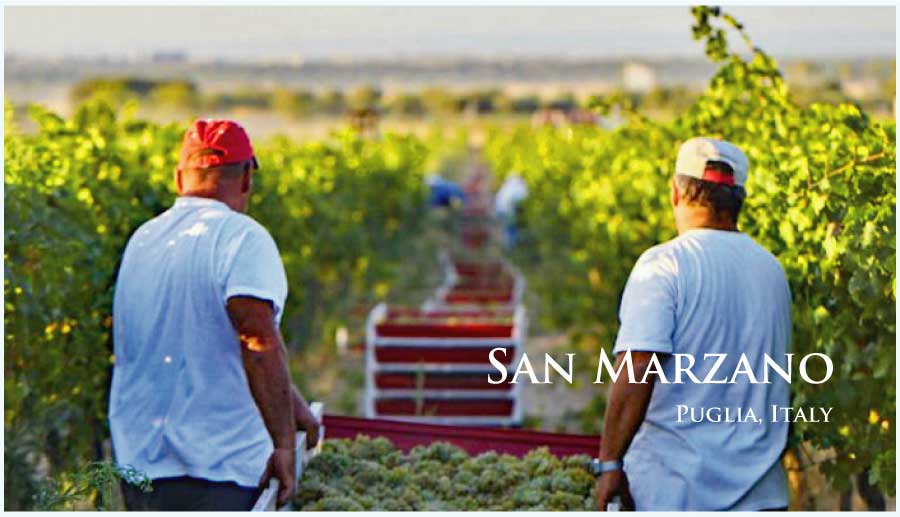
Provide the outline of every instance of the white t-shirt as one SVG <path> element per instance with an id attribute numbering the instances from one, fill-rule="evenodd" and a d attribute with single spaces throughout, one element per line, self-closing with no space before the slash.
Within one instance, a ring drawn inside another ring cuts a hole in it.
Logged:
<path id="1" fill-rule="evenodd" d="M 246 487 L 256 487 L 274 447 L 251 393 L 242 362 L 239 339 L 226 311 L 226 299 L 240 294 L 272 301 L 278 324 L 287 294 L 285 273 L 276 244 L 265 229 L 249 217 L 216 200 L 181 196 L 168 211 L 142 225 L 129 240 L 123 257 L 116 286 L 113 313 L 115 359 L 109 414 L 116 463 L 133 466 L 152 478 L 190 476 L 216 481 L 231 481 Z"/>
<path id="2" fill-rule="evenodd" d="M 498 190 L 495 196 L 494 204 L 495 206 L 495 213 L 499 216 L 507 216 L 512 214 L 515 210 L 516 205 L 528 197 L 528 189 L 524 180 L 519 175 L 510 175 Z"/>
<path id="3" fill-rule="evenodd" d="M 619 311 L 621 325 L 614 351 L 618 353 L 626 350 L 692 354 L 697 361 L 692 370 L 702 382 L 716 360 L 703 358 L 706 353 L 728 354 L 714 378 L 731 377 L 743 352 L 761 383 L 765 352 L 784 369 L 791 338 L 791 297 L 785 274 L 776 259 L 744 233 L 695 228 L 668 242 L 649 249 L 638 260 L 625 287 Z M 669 384 L 655 383 L 645 418 L 624 458 L 625 469 L 638 510 L 754 510 L 783 507 L 788 505 L 786 479 L 779 460 L 786 445 L 788 423 L 772 421 L 771 405 L 788 406 L 790 385 L 773 371 L 769 384 L 751 384 L 746 374 L 737 376 L 734 384 L 696 384 L 683 376 L 684 384 L 674 384 L 675 359 L 668 354 L 661 363 Z M 690 412 L 678 422 L 677 405 L 694 407 L 699 418 L 701 408 L 743 408 L 744 414 L 750 407 L 762 423 L 691 422 Z"/>

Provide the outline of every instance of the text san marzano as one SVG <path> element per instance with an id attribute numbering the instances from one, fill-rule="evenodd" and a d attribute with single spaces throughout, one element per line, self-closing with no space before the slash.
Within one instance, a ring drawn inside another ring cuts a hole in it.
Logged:
<path id="1" fill-rule="evenodd" d="M 647 383 L 654 379 L 657 383 L 733 384 L 737 382 L 748 382 L 752 384 L 769 384 L 778 379 L 791 383 L 793 379 L 795 354 L 787 353 L 781 362 L 764 353 L 762 364 L 752 364 L 748 357 L 742 353 L 732 368 L 723 367 L 729 354 L 719 353 L 706 353 L 698 358 L 692 354 L 650 355 L 650 360 L 639 377 L 635 376 L 635 365 L 630 351 L 624 352 L 618 367 L 602 348 L 597 363 L 595 384 L 602 384 L 606 378 L 615 383 L 624 371 L 630 383 Z M 489 384 L 518 383 L 524 379 L 533 384 L 553 384 L 555 377 L 572 384 L 574 374 L 574 353 L 565 354 L 568 360 L 565 367 L 548 354 L 544 354 L 544 362 L 542 370 L 536 370 L 526 353 L 522 353 L 516 362 L 515 370 L 510 374 L 506 356 L 509 352 L 506 348 L 498 347 L 489 352 L 489 361 L 497 371 L 488 375 Z M 802 381 L 811 384 L 821 384 L 828 381 L 834 372 L 833 363 L 827 355 L 820 353 L 810 353 L 799 359 L 796 368 Z M 664 370 L 661 357 L 668 361 L 674 361 L 674 367 L 668 375 Z M 817 362 L 819 367 L 812 368 Z"/>

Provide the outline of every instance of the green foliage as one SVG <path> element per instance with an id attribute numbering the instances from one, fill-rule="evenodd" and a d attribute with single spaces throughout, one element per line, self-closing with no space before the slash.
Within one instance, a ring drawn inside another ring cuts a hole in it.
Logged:
<path id="1" fill-rule="evenodd" d="M 538 110 L 541 105 L 541 99 L 536 95 L 526 95 L 522 96 L 516 97 L 510 101 L 510 108 L 515 113 L 532 113 Z"/>
<path id="2" fill-rule="evenodd" d="M 150 95 L 152 100 L 156 105 L 185 109 L 192 109 L 196 107 L 199 101 L 197 89 L 195 85 L 188 81 L 181 80 L 179 81 L 168 81 L 158 85 L 151 91 Z"/>
<path id="3" fill-rule="evenodd" d="M 304 510 L 321 511 L 352 510 L 383 511 L 451 511 L 468 510 L 491 511 L 536 510 L 552 511 L 571 510 L 587 511 L 596 508 L 593 497 L 594 479 L 588 470 L 589 457 L 582 455 L 561 459 L 551 455 L 546 448 L 535 449 L 522 458 L 489 452 L 472 457 L 459 448 L 442 441 L 414 448 L 405 455 L 384 438 L 371 439 L 363 436 L 352 440 L 328 440 L 322 452 L 309 463 L 298 490 L 297 505 Z"/>
<path id="4" fill-rule="evenodd" d="M 820 466 L 838 486 L 869 465 L 882 490 L 894 491 L 895 424 L 896 254 L 895 125 L 875 123 L 855 106 L 814 104 L 804 109 L 793 101 L 773 59 L 754 47 L 746 60 L 727 47 L 726 30 L 735 30 L 749 43 L 741 25 L 715 8 L 693 8 L 695 37 L 705 40 L 708 56 L 722 64 L 705 93 L 686 111 L 669 124 L 651 121 L 626 109 L 625 125 L 611 132 L 591 127 L 493 132 L 486 146 L 486 156 L 497 173 L 517 172 L 527 180 L 531 193 L 524 206 L 525 244 L 518 258 L 529 273 L 529 286 L 542 296 L 542 322 L 552 327 L 585 329 L 577 343 L 591 350 L 597 341 L 610 344 L 615 336 L 618 299 L 634 261 L 647 248 L 676 236 L 667 194 L 677 149 L 684 140 L 699 135 L 724 138 L 742 147 L 751 161 L 748 195 L 740 227 L 777 256 L 788 274 L 793 296 L 794 352 L 800 356 L 816 351 L 828 354 L 837 365 L 834 377 L 824 385 L 793 383 L 794 404 L 835 407 L 831 424 L 797 424 L 792 443 L 807 442 L 837 454 Z"/>
<path id="5" fill-rule="evenodd" d="M 102 511 L 107 510 L 121 510 L 121 504 L 117 504 L 118 499 L 117 495 L 119 482 L 123 480 L 146 492 L 152 491 L 151 480 L 144 474 L 131 467 L 120 467 L 108 462 L 92 462 L 74 473 L 65 473 L 58 479 L 49 479 L 41 481 L 34 499 L 33 510 L 45 511 L 74 510 L 85 508 L 79 506 L 84 504 L 86 500 L 94 500 L 93 509 Z"/>
<path id="6" fill-rule="evenodd" d="M 311 113 L 315 107 L 316 99 L 312 92 L 304 91 L 293 91 L 286 88 L 280 88 L 272 91 L 271 105 L 272 109 L 281 114 L 291 116 L 302 116 Z"/>
<path id="7" fill-rule="evenodd" d="M 243 87 L 233 91 L 216 93 L 211 95 L 204 100 L 204 105 L 209 108 L 216 110 L 226 110 L 242 108 L 265 110 L 272 108 L 274 99 L 270 93 L 252 88 Z M 283 103 L 283 98 L 278 100 Z"/>
<path id="8" fill-rule="evenodd" d="M 405 116 L 423 116 L 426 112 L 426 106 L 421 97 L 410 94 L 399 94 L 390 99 L 389 104 L 389 110 L 393 113 Z"/>
<path id="9" fill-rule="evenodd" d="M 32 478 L 35 465 L 46 462 L 46 473 L 54 477 L 98 456 L 105 429 L 104 419 L 111 357 L 109 334 L 113 282 L 119 254 L 129 233 L 143 220 L 162 210 L 173 195 L 160 185 L 171 180 L 171 169 L 164 171 L 180 133 L 174 126 L 154 127 L 130 121 L 117 124 L 114 112 L 104 104 L 88 104 L 69 121 L 36 107 L 31 113 L 40 130 L 31 136 L 8 132 L 5 137 L 5 283 L 5 439 L 7 446 L 26 450 L 17 456 L 22 460 L 14 476 L 6 476 L 6 502 L 20 500 L 21 495 L 9 492 L 17 477 Z"/>
<path id="10" fill-rule="evenodd" d="M 418 93 L 428 113 L 440 115 L 444 115 L 457 112 L 459 108 L 459 103 L 457 97 L 453 92 L 440 88 L 431 87 L 427 88 Z"/>
<path id="11" fill-rule="evenodd" d="M 379 111 L 383 93 L 377 86 L 367 85 L 355 89 L 350 95 L 348 99 L 348 108 L 355 110 L 370 110 Z"/>
<path id="12" fill-rule="evenodd" d="M 338 89 L 328 89 L 320 97 L 320 103 L 324 112 L 334 115 L 343 113 L 347 105 L 346 97 L 342 91 Z"/>
<path id="13" fill-rule="evenodd" d="M 379 140 L 362 139 L 353 131 L 336 132 L 328 143 L 314 142 L 299 145 L 286 138 L 275 138 L 259 151 L 262 167 L 255 180 L 256 192 L 252 195 L 250 214 L 268 228 L 279 245 L 291 290 L 285 311 L 290 317 L 289 336 L 304 343 L 321 335 L 333 335 L 337 322 L 344 322 L 353 305 L 371 302 L 385 295 L 409 247 L 408 243 L 418 235 L 425 211 L 424 165 L 428 156 L 427 148 L 416 138 L 388 133 Z"/>
<path id="14" fill-rule="evenodd" d="M 30 114 L 39 128 L 33 135 L 6 128 L 5 185 L 5 440 L 16 475 L 5 475 L 6 504 L 28 504 L 40 477 L 57 478 L 92 459 L 100 459 L 106 431 L 106 408 L 113 355 L 110 336 L 112 295 L 119 258 L 130 235 L 138 225 L 168 208 L 175 198 L 173 172 L 184 127 L 162 126 L 118 116 L 107 104 L 93 102 L 84 105 L 68 120 L 35 106 Z M 256 146 L 263 168 L 257 173 L 249 213 L 271 231 L 281 251 L 290 287 L 284 330 L 292 348 L 316 342 L 324 335 L 332 335 L 338 322 L 346 322 L 352 306 L 383 298 L 390 289 L 409 239 L 418 232 L 425 201 L 423 170 L 427 155 L 426 146 L 414 138 L 386 134 L 380 141 L 366 140 L 351 132 L 338 132 L 326 141 L 298 144 L 282 138 Z"/>
<path id="15" fill-rule="evenodd" d="M 459 95 L 457 102 L 458 110 L 470 113 L 476 113 L 480 114 L 497 112 L 503 108 L 506 103 L 506 99 L 499 90 L 493 89 L 487 89 L 483 90 L 476 90 Z"/>
<path id="16" fill-rule="evenodd" d="M 129 100 L 147 99 L 158 105 L 166 105 L 179 108 L 191 108 L 196 105 L 198 92 L 196 86 L 189 81 L 177 79 L 173 80 L 159 80 L 134 77 L 96 77 L 80 81 L 72 87 L 70 94 L 73 103 L 78 104 L 91 100 L 101 100 L 118 106 Z"/>

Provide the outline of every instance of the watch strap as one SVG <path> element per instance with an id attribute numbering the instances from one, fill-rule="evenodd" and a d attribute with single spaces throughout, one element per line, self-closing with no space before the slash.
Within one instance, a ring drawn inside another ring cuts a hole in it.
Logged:
<path id="1" fill-rule="evenodd" d="M 622 469 L 623 465 L 620 460 L 616 460 L 602 461 L 597 458 L 594 458 L 591 463 L 591 470 L 594 475 L 597 476 L 607 472 L 611 472 Z"/>

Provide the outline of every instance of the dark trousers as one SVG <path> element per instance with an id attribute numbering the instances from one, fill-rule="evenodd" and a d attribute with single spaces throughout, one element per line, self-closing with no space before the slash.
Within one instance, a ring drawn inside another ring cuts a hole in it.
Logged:
<path id="1" fill-rule="evenodd" d="M 218 482 L 184 476 L 171 478 L 160 478 L 152 480 L 152 492 L 143 492 L 138 488 L 124 481 L 120 482 L 126 507 L 130 511 L 250 511 L 262 490 L 240 486 L 233 482 Z"/>

